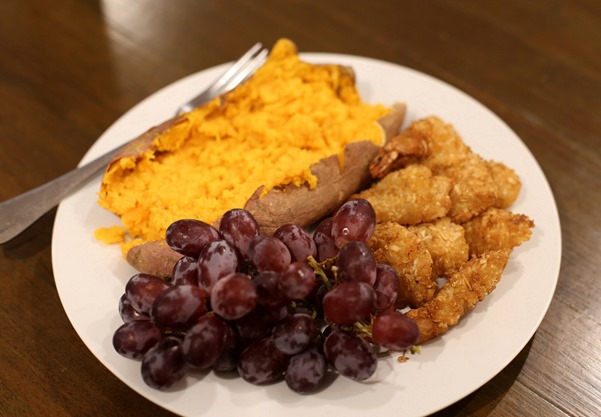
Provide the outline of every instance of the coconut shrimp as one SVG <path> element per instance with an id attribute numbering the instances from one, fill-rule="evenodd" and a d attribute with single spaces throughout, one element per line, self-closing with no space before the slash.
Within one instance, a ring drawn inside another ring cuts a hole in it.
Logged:
<path id="1" fill-rule="evenodd" d="M 494 290 L 501 277 L 509 258 L 509 253 L 505 251 L 487 252 L 464 263 L 458 271 L 451 275 L 438 292 L 435 297 L 418 308 L 410 310 L 405 314 L 416 322 L 420 333 L 418 344 L 426 342 L 444 333 L 457 324 L 462 317 Z"/>

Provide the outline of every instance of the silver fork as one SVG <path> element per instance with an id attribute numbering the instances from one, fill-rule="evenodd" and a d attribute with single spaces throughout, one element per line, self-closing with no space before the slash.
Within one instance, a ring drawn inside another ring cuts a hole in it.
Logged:
<path id="1" fill-rule="evenodd" d="M 19 195 L 0 204 L 0 245 L 14 238 L 26 229 L 44 214 L 60 203 L 60 201 L 102 172 L 113 159 L 120 155 L 124 148 L 134 145 L 139 138 L 135 138 L 96 159 L 36 188 Z M 261 66 L 269 52 L 258 42 L 250 49 L 205 90 L 177 110 L 176 115 L 190 111 L 196 107 L 230 91 L 245 80 Z"/>

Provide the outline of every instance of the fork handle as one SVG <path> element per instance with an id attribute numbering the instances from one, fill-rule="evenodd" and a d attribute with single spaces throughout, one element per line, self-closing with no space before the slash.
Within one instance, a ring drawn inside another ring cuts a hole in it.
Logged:
<path id="1" fill-rule="evenodd" d="M 20 234 L 44 214 L 50 210 L 71 193 L 89 181 L 104 170 L 112 160 L 120 156 L 134 156 L 139 154 L 150 146 L 157 135 L 180 123 L 184 122 L 185 118 L 177 116 L 153 127 L 139 136 L 84 165 L 74 169 L 49 182 L 15 197 L 0 204 L 0 244 L 5 243 Z"/>
<path id="2" fill-rule="evenodd" d="M 64 198 L 99 174 L 113 159 L 119 155 L 125 145 L 123 145 L 82 166 L 72 170 L 55 179 L 36 188 L 19 195 L 0 204 L 0 244 L 7 242 L 18 235 L 55 206 Z"/>

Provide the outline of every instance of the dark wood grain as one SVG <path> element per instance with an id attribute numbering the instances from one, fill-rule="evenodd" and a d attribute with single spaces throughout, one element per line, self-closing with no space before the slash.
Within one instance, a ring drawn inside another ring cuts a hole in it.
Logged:
<path id="1" fill-rule="evenodd" d="M 454 0 L 429 2 L 272 0 L 267 1 L 55 0 L 7 0 L 0 3 L 0 200 L 8 199 L 70 170 L 105 129 L 132 106 L 156 90 L 188 74 L 232 59 L 256 40 L 269 45 L 282 36 L 292 38 L 303 51 L 333 52 L 367 56 L 409 66 L 451 83 L 487 105 L 514 129 L 538 160 L 555 195 L 562 224 L 563 256 L 557 292 L 538 331 L 518 356 L 490 382 L 436 416 L 598 416 L 601 409 L 601 155 L 601 2 L 590 0 L 532 2 L 523 0 L 485 1 Z M 165 416 L 172 415 L 129 389 L 100 364 L 80 340 L 65 315 L 54 284 L 50 247 L 54 210 L 20 236 L 0 248 L 0 416 Z"/>

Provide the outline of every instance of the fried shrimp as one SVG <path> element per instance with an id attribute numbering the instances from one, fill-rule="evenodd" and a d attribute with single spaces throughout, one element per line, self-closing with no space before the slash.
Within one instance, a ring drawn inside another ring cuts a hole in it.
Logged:
<path id="1" fill-rule="evenodd" d="M 464 228 L 460 225 L 453 223 L 448 216 L 432 223 L 425 223 L 418 225 L 409 227 L 409 230 L 415 233 L 425 244 L 432 258 L 432 278 L 447 277 L 453 273 L 464 263 L 468 260 L 469 248 L 465 238 Z"/>
<path id="2" fill-rule="evenodd" d="M 499 162 L 491 161 L 486 161 L 487 166 L 495 185 L 497 198 L 494 206 L 498 208 L 508 208 L 513 204 L 519 195 L 521 188 L 521 182 L 519 177 L 514 170 Z"/>
<path id="3" fill-rule="evenodd" d="M 495 251 L 487 252 L 464 263 L 460 269 L 449 277 L 435 297 L 417 309 L 410 310 L 405 314 L 416 322 L 420 333 L 418 344 L 426 342 L 444 333 L 459 322 L 462 317 L 493 291 L 500 279 L 509 257 L 508 251 Z"/>
<path id="4" fill-rule="evenodd" d="M 367 199 L 374 207 L 379 223 L 369 244 L 378 262 L 387 263 L 398 271 L 401 289 L 399 308 L 410 307 L 406 314 L 417 323 L 420 333 L 419 343 L 423 343 L 445 333 L 490 293 L 494 290 L 501 277 L 513 248 L 530 239 L 534 223 L 527 216 L 506 211 L 518 198 L 521 188 L 520 179 L 516 172 L 502 163 L 484 159 L 465 144 L 455 128 L 434 115 L 414 122 L 382 146 L 370 165 L 370 174 L 377 182 L 357 196 Z"/>
<path id="5" fill-rule="evenodd" d="M 509 252 L 515 247 L 530 239 L 534 222 L 525 215 L 512 213 L 506 210 L 495 208 L 490 208 L 482 214 L 475 218 L 464 224 L 465 234 L 466 240 L 469 246 L 470 255 L 478 256 L 489 251 L 500 250 Z"/>
<path id="6" fill-rule="evenodd" d="M 451 125 L 444 123 L 439 117 L 432 116 L 414 122 L 398 135 L 388 140 L 386 144 L 382 147 L 370 165 L 370 173 L 375 178 L 384 178 L 388 173 L 412 163 L 429 161 L 430 168 L 438 169 L 447 166 L 452 165 L 470 151 Z"/>
<path id="7" fill-rule="evenodd" d="M 479 214 L 496 203 L 497 199 L 496 187 L 486 163 L 479 155 L 470 152 L 465 155 L 455 164 L 440 168 L 436 171 L 438 175 L 443 175 L 451 178 L 453 182 L 453 186 L 450 192 L 450 197 L 452 204 L 448 214 L 455 222 L 464 222 Z"/>
<path id="8" fill-rule="evenodd" d="M 377 224 L 375 230 L 368 244 L 378 263 L 386 263 L 393 267 L 398 273 L 400 286 L 397 301 L 397 307 L 402 308 L 407 306 L 418 307 L 433 297 L 437 288 L 436 284 L 432 279 L 432 258 L 425 243 L 414 233 L 405 227 L 393 222 Z"/>
<path id="9" fill-rule="evenodd" d="M 452 180 L 452 188 L 450 192 L 451 205 L 448 215 L 454 222 L 465 222 L 492 206 L 507 207 L 515 200 L 519 191 L 519 180 L 513 172 L 501 164 L 485 161 L 467 146 L 454 128 L 437 117 L 431 116 L 414 122 L 398 135 L 390 139 L 380 150 L 370 165 L 370 173 L 375 178 L 383 178 L 399 169 L 416 164 L 422 165 L 429 168 L 434 176 L 443 176 Z"/>
<path id="10" fill-rule="evenodd" d="M 360 193 L 352 198 L 364 198 L 372 204 L 376 213 L 376 217 L 379 222 L 393 221 L 405 225 L 413 225 L 433 221 L 446 215 L 451 206 L 451 200 L 449 195 L 452 185 L 451 179 L 440 176 L 434 176 L 429 168 L 421 165 L 410 165 L 405 168 L 392 172 L 369 189 Z"/>
<path id="11" fill-rule="evenodd" d="M 408 129 L 393 137 L 384 144 L 370 164 L 370 172 L 373 178 L 382 179 L 389 173 L 418 161 L 429 154 L 427 137 L 420 131 L 414 132 Z"/>

